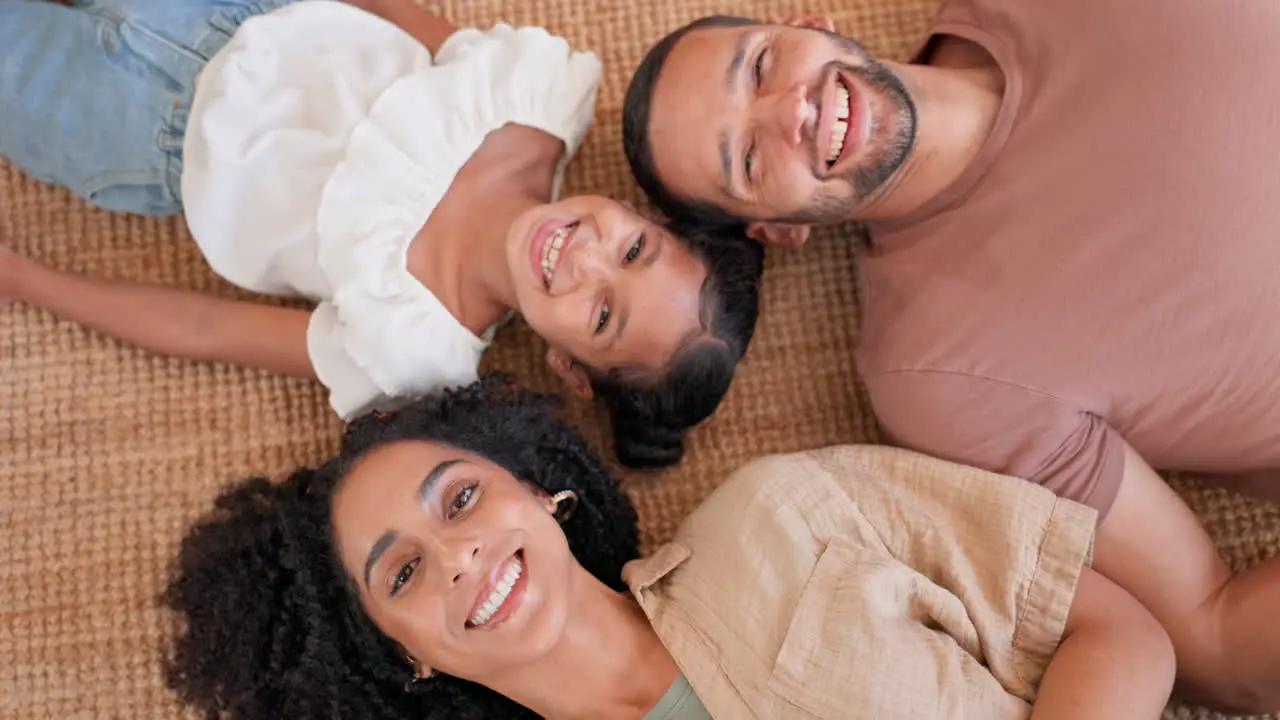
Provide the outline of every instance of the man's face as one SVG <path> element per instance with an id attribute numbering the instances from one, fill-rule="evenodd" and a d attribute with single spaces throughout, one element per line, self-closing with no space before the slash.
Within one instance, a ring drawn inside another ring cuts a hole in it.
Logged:
<path id="1" fill-rule="evenodd" d="M 915 138 L 916 110 L 901 80 L 853 40 L 820 30 L 774 25 L 693 29 L 676 43 L 655 83 L 648 133 L 659 178 L 679 198 L 715 205 L 740 218 L 798 223 L 832 223 L 850 220 L 906 161 Z"/>

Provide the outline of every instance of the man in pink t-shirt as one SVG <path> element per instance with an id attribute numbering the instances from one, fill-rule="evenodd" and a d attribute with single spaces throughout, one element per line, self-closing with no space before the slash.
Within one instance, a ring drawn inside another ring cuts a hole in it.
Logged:
<path id="1" fill-rule="evenodd" d="M 751 235 L 769 243 L 802 244 L 811 224 L 865 221 L 870 239 L 858 264 L 865 296 L 857 361 L 888 439 L 912 449 L 1032 480 L 1101 512 L 1095 566 L 1138 598 L 1163 622 L 1178 649 L 1184 693 L 1226 708 L 1280 711 L 1280 557 L 1234 579 L 1191 512 L 1151 467 L 1249 479 L 1254 489 L 1280 499 L 1280 168 L 1280 68 L 1273 49 L 1280 34 L 1280 3 L 1183 0 L 1152 3 L 1093 0 L 954 0 L 944 4 L 929 41 L 910 65 L 877 60 L 817 19 L 773 26 L 732 18 L 710 18 L 675 32 L 651 50 L 628 91 L 624 122 L 627 155 L 641 185 L 662 210 L 698 223 L 746 223 Z"/>

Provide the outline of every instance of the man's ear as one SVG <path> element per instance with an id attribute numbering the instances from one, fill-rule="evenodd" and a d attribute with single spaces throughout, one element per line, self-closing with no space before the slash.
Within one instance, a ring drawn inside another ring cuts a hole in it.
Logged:
<path id="1" fill-rule="evenodd" d="M 811 15 L 803 15 L 780 17 L 776 17 L 772 19 L 773 24 L 786 25 L 794 27 L 815 29 L 830 32 L 835 32 L 835 27 L 831 18 L 826 15 L 815 14 Z"/>
<path id="2" fill-rule="evenodd" d="M 594 396 L 590 381 L 585 371 L 570 359 L 567 354 L 555 348 L 549 348 L 546 354 L 546 363 L 575 394 L 585 399 L 590 399 Z"/>
<path id="3" fill-rule="evenodd" d="M 807 225 L 797 225 L 780 223 L 760 222 L 752 222 L 747 225 L 747 235 L 761 243 L 786 247 L 800 247 L 808 240 L 812 228 Z"/>

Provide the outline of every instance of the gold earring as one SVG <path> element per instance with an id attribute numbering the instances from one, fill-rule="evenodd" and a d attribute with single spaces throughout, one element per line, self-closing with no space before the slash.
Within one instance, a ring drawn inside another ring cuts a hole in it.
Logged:
<path id="1" fill-rule="evenodd" d="M 578 502 L 578 496 L 574 491 L 568 490 L 563 490 L 552 496 L 551 499 L 555 505 L 555 510 L 553 515 L 559 523 L 563 523 L 570 519 L 576 509 Z"/>
<path id="2" fill-rule="evenodd" d="M 413 676 L 404 684 L 404 692 L 411 694 L 419 694 L 424 692 L 430 687 L 429 681 L 437 675 L 434 668 L 424 676 L 420 665 L 416 659 L 410 654 L 406 653 L 405 660 L 413 670 Z"/>

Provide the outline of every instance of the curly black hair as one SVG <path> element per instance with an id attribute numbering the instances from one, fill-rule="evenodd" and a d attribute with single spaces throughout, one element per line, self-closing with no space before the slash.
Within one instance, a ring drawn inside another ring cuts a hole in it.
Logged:
<path id="1" fill-rule="evenodd" d="M 407 693 L 404 686 L 414 675 L 395 643 L 381 633 L 364 613 L 332 549 L 330 503 L 348 468 L 370 450 L 402 439 L 438 442 L 481 455 L 550 493 L 571 489 L 579 496 L 576 510 L 563 526 L 571 550 L 583 567 L 610 587 L 622 591 L 621 566 L 638 555 L 637 514 L 602 463 L 577 432 L 555 415 L 556 400 L 516 389 L 505 377 L 493 376 L 467 387 L 424 399 L 390 415 L 368 415 L 349 426 L 339 456 L 320 467 L 299 469 L 279 485 L 258 476 L 241 482 L 218 498 L 214 512 L 190 530 L 179 551 L 175 572 L 162 600 L 187 621 L 167 663 L 166 680 L 184 701 L 213 718 L 346 718 L 429 719 L 533 718 L 537 715 L 485 687 L 441 674 L 430 679 L 420 693 Z"/>

